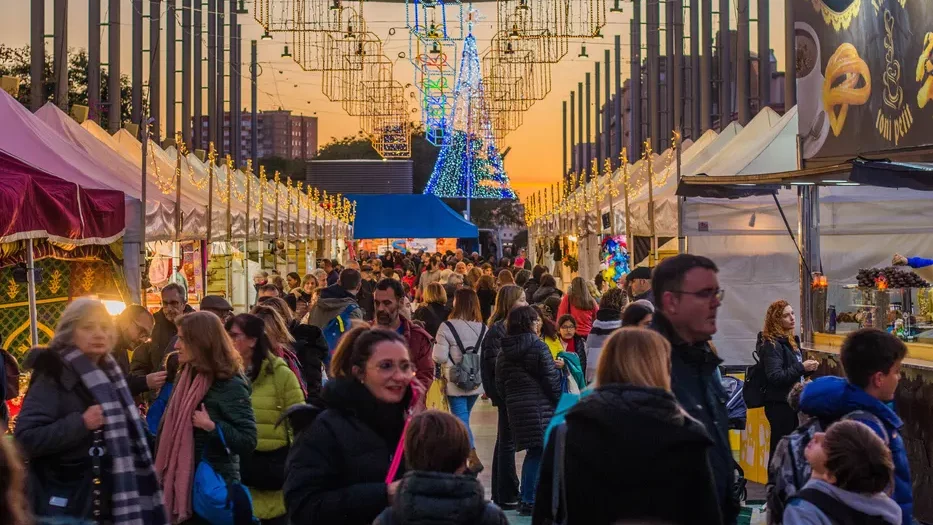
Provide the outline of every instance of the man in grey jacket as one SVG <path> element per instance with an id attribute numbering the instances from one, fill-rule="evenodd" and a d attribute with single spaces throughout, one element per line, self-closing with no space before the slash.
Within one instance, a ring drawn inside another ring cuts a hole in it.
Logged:
<path id="1" fill-rule="evenodd" d="M 352 308 L 349 315 L 351 319 L 363 319 L 363 313 L 357 301 L 357 295 L 361 286 L 361 273 L 355 269 L 347 268 L 340 273 L 337 283 L 322 290 L 319 299 L 312 310 L 309 317 L 309 323 L 323 330 L 331 320 L 335 318 L 348 308 Z"/>

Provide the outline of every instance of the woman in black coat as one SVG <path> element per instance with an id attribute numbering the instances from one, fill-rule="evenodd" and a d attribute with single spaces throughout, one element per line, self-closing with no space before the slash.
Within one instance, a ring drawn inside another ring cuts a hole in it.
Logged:
<path id="1" fill-rule="evenodd" d="M 528 305 L 511 309 L 506 323 L 507 335 L 502 341 L 502 350 L 496 361 L 496 386 L 500 397 L 505 401 L 516 449 L 526 451 L 522 469 L 521 498 L 520 515 L 530 515 L 534 502 L 538 471 L 544 444 L 544 433 L 553 415 L 561 394 L 561 373 L 558 368 L 563 366 L 563 361 L 554 359 L 540 335 L 542 320 L 536 310 Z"/>
<path id="2" fill-rule="evenodd" d="M 766 314 L 763 331 L 759 333 L 756 347 L 760 362 L 764 363 L 765 375 L 765 414 L 769 422 L 771 431 L 770 452 L 772 456 L 781 438 L 793 432 L 798 426 L 798 415 L 790 406 L 787 400 L 790 390 L 806 376 L 816 370 L 819 362 L 812 360 L 804 361 L 800 348 L 799 339 L 794 335 L 795 319 L 793 308 L 783 299 L 770 304 Z"/>
<path id="3" fill-rule="evenodd" d="M 534 294 L 529 298 L 532 304 L 539 304 L 547 308 L 550 314 L 552 321 L 557 321 L 557 314 L 563 294 L 557 287 L 556 279 L 551 274 L 543 274 L 540 279 L 540 286 L 536 288 Z"/>
<path id="4" fill-rule="evenodd" d="M 405 466 L 400 468 L 389 485 L 386 481 L 392 459 L 400 440 L 413 396 L 412 381 L 415 369 L 403 338 L 395 332 L 359 327 L 342 336 L 331 362 L 331 377 L 325 385 L 322 397 L 327 409 L 316 418 L 309 428 L 298 435 L 289 454 L 284 492 L 289 521 L 293 525 L 369 525 L 394 499 Z"/>
<path id="5" fill-rule="evenodd" d="M 617 523 L 662 523 L 676 525 L 720 525 L 722 520 L 707 456 L 712 443 L 701 424 L 685 414 L 670 391 L 670 345 L 656 332 L 638 328 L 624 328 L 613 333 L 603 348 L 594 391 L 580 400 L 566 415 L 563 466 L 566 499 L 560 512 L 569 525 L 607 525 Z M 557 426 L 549 438 L 543 459 L 532 524 L 550 523 L 556 448 L 560 440 Z"/>
<path id="6" fill-rule="evenodd" d="M 450 313 L 450 309 L 446 307 L 448 300 L 447 293 L 443 285 L 439 283 L 430 283 L 425 289 L 423 296 L 423 302 L 415 311 L 412 316 L 413 320 L 421 321 L 424 325 L 425 330 L 434 338 L 441 324 L 446 321 Z"/>

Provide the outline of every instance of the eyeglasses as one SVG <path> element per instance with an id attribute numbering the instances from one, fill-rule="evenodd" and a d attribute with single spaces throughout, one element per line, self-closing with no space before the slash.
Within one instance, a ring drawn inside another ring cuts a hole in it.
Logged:
<path id="1" fill-rule="evenodd" d="M 152 328 L 150 327 L 144 326 L 137 322 L 134 322 L 133 325 L 138 330 L 140 337 L 145 336 L 146 339 L 149 339 L 151 336 Z"/>
<path id="2" fill-rule="evenodd" d="M 692 292 L 680 290 L 673 290 L 674 293 L 684 294 L 691 295 L 703 300 L 710 300 L 715 297 L 718 301 L 722 301 L 724 297 L 725 292 L 726 291 L 720 288 L 715 289 L 704 289 L 696 292 Z"/>
<path id="3" fill-rule="evenodd" d="M 162 302 L 162 306 L 165 307 L 180 307 L 182 304 L 182 302 L 177 300 L 173 301 L 167 301 L 163 300 Z"/>
<path id="4" fill-rule="evenodd" d="M 377 363 L 374 367 L 380 374 L 389 375 L 393 375 L 397 369 L 406 375 L 415 374 L 415 366 L 409 361 L 404 361 L 397 363 L 389 361 L 384 361 Z"/>

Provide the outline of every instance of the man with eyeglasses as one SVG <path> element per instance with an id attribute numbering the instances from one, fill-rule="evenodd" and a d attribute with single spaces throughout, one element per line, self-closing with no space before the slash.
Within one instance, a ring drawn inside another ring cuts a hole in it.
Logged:
<path id="1" fill-rule="evenodd" d="M 695 419 L 703 423 L 714 445 L 707 453 L 725 524 L 735 523 L 740 503 L 733 499 L 734 465 L 728 434 L 728 413 L 725 405 L 726 395 L 721 384 L 721 376 L 718 367 L 722 362 L 709 342 L 717 330 L 717 313 L 723 298 L 723 291 L 719 286 L 717 265 L 709 258 L 688 254 L 683 254 L 663 260 L 653 271 L 652 284 L 656 307 L 652 327 L 669 341 L 672 347 L 671 362 L 671 384 L 673 393 L 682 407 Z"/>
<path id="2" fill-rule="evenodd" d="M 427 393 L 435 377 L 435 365 L 433 359 L 433 338 L 418 324 L 414 323 L 401 314 L 401 305 L 404 295 L 404 291 L 401 283 L 395 279 L 385 278 L 378 282 L 374 291 L 375 318 L 372 323 L 373 327 L 397 332 L 405 339 L 409 350 L 411 360 L 416 366 L 416 378 Z"/>
<path id="3" fill-rule="evenodd" d="M 193 308 L 187 304 L 187 296 L 183 288 L 177 284 L 171 282 L 161 290 L 162 308 L 154 314 L 154 325 L 149 342 L 141 346 L 134 352 L 130 368 L 130 375 L 138 377 L 146 377 L 153 373 L 161 371 L 165 355 L 172 350 L 174 339 L 177 334 L 177 328 L 176 324 L 182 315 L 186 313 L 194 312 Z"/>
<path id="4" fill-rule="evenodd" d="M 140 305 L 128 305 L 116 319 L 116 326 L 118 330 L 118 338 L 113 351 L 113 356 L 126 377 L 127 383 L 132 395 L 135 396 L 151 390 L 156 391 L 166 382 L 166 371 L 157 371 L 144 376 L 138 376 L 130 375 L 130 356 L 140 347 L 149 342 L 153 330 L 154 322 L 153 315 L 144 307 Z"/>

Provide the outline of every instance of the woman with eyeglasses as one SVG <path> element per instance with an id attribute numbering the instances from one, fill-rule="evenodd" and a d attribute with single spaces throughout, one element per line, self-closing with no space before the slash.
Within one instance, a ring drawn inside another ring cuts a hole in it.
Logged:
<path id="1" fill-rule="evenodd" d="M 315 420 L 311 427 L 297 436 L 290 454 L 284 490 L 289 520 L 293 525 L 316 524 L 369 525 L 394 499 L 404 468 L 404 461 L 389 484 L 386 479 L 405 425 L 414 394 L 413 381 L 415 370 L 404 339 L 394 331 L 359 327 L 346 332 L 340 340 L 330 363 L 330 378 L 324 385 L 322 396 L 326 409 Z"/>
<path id="2" fill-rule="evenodd" d="M 303 403 L 305 399 L 297 378 L 283 359 L 272 354 L 269 340 L 265 333 L 265 321 L 251 314 L 240 314 L 226 321 L 226 330 L 243 361 L 246 375 L 250 380 L 252 388 L 250 399 L 256 419 L 258 443 L 255 451 L 240 458 L 241 476 L 244 484 L 249 487 L 253 501 L 254 516 L 260 519 L 263 525 L 278 525 L 287 523 L 282 486 L 284 482 L 286 457 L 290 447 L 290 438 L 287 426 L 277 424 L 283 413 L 291 406 Z"/>

